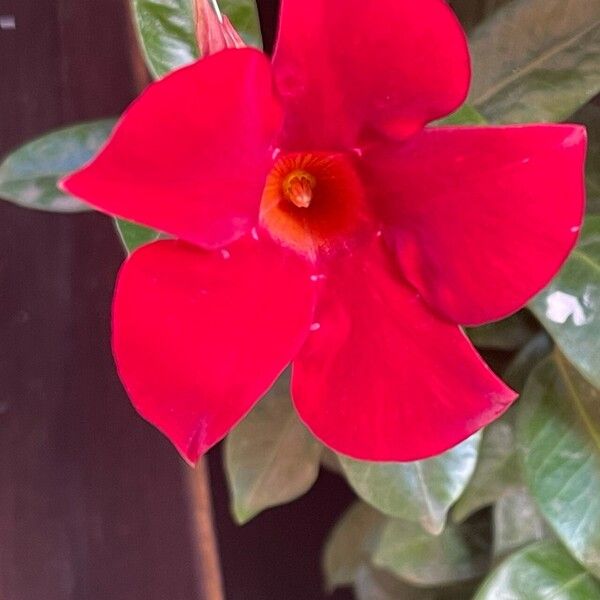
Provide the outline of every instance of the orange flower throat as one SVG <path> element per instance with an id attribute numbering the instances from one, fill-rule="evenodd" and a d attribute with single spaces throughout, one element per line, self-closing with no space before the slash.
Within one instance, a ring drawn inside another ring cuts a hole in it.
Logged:
<path id="1" fill-rule="evenodd" d="M 314 259 L 321 253 L 329 253 L 347 244 L 348 239 L 369 221 L 365 207 L 363 187 L 350 156 L 343 154 L 317 153 L 295 153 L 281 156 L 276 161 L 267 178 L 262 198 L 260 213 L 261 222 L 274 238 L 283 244 L 305 254 Z"/>

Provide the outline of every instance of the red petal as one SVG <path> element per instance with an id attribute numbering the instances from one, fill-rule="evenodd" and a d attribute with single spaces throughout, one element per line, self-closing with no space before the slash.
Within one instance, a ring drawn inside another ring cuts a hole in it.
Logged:
<path id="1" fill-rule="evenodd" d="M 293 398 L 299 414 L 315 435 L 334 450 L 358 459 L 380 461 L 407 461 L 425 458 L 449 449 L 489 423 L 506 409 L 516 396 L 489 370 L 460 329 L 436 316 L 421 300 L 419 294 L 401 281 L 393 270 L 392 261 L 376 246 L 369 251 L 334 265 L 324 284 L 323 294 L 315 318 L 321 327 L 315 327 L 294 365 L 293 378 Z"/>
<path id="2" fill-rule="evenodd" d="M 119 373 L 133 403 L 141 415 L 167 435 L 186 459 L 192 462 L 227 434 L 269 387 L 297 352 L 309 329 L 314 307 L 314 285 L 310 280 L 310 268 L 304 260 L 269 243 L 244 238 L 225 250 L 208 252 L 182 242 L 162 241 L 141 248 L 126 261 L 119 275 L 114 302 L 113 327 L 113 348 Z"/>
<path id="3" fill-rule="evenodd" d="M 272 93 L 270 67 L 264 55 L 253 49 L 226 50 L 181 69 L 150 86 L 123 116 L 107 145 L 93 162 L 62 182 L 65 189 L 103 211 L 145 224 L 205 247 L 216 247 L 239 237 L 255 224 L 266 175 L 272 164 L 272 139 L 279 127 L 281 115 Z"/>
<path id="4" fill-rule="evenodd" d="M 585 129 L 578 126 L 539 126 L 429 129 L 406 143 L 377 147 L 366 156 L 369 184 L 395 247 L 402 272 L 433 306 L 453 321 L 466 325 L 477 324 L 507 316 L 521 307 L 551 280 L 576 242 L 584 211 L 584 187 Z"/>
<path id="5" fill-rule="evenodd" d="M 395 134 L 406 137 L 421 128 L 426 122 L 450 113 L 462 103 L 468 90 L 470 69 L 466 40 L 458 21 L 444 0 L 302 0 L 282 0 L 280 31 L 274 59 L 276 85 L 288 111 L 282 145 L 288 150 L 327 149 L 346 149 L 360 144 L 360 136 L 372 128 L 393 129 Z"/>

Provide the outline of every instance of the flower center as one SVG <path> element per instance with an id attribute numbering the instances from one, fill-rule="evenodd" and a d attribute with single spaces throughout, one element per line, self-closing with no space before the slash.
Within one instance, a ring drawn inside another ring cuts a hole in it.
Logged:
<path id="1" fill-rule="evenodd" d="M 300 208 L 309 208 L 313 197 L 313 190 L 316 185 L 316 179 L 309 173 L 303 170 L 295 170 L 285 177 L 282 186 L 285 196 L 296 206 Z"/>
<path id="2" fill-rule="evenodd" d="M 321 254 L 330 253 L 342 247 L 347 247 L 350 239 L 370 221 L 365 205 L 363 186 L 354 166 L 353 157 L 338 153 L 293 153 L 281 155 L 276 161 L 266 180 L 260 210 L 261 223 L 277 241 L 314 259 Z"/>

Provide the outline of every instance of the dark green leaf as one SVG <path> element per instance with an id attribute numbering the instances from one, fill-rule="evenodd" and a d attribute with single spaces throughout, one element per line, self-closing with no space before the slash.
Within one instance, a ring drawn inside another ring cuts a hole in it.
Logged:
<path id="1" fill-rule="evenodd" d="M 512 424 L 506 416 L 485 428 L 479 452 L 479 457 L 474 474 L 463 494 L 453 508 L 452 517 L 455 522 L 461 522 L 477 511 L 496 502 L 506 491 L 519 483 L 519 472 Z"/>
<path id="2" fill-rule="evenodd" d="M 131 253 L 139 247 L 158 239 L 161 234 L 155 230 L 118 218 L 114 218 L 115 226 L 125 249 L 128 254 Z"/>
<path id="3" fill-rule="evenodd" d="M 600 216 L 589 216 L 584 227 L 580 242 L 559 274 L 547 288 L 535 298 L 530 307 L 553 338 L 561 350 L 589 381 L 600 387 Z"/>
<path id="4" fill-rule="evenodd" d="M 328 590 L 332 591 L 338 587 L 349 586 L 355 582 L 359 567 L 367 562 L 374 549 L 381 531 L 387 520 L 385 516 L 364 503 L 357 502 L 347 510 L 331 532 L 326 542 L 323 559 L 323 569 Z"/>
<path id="5" fill-rule="evenodd" d="M 233 515 L 239 523 L 245 523 L 267 508 L 289 502 L 307 492 L 317 479 L 319 469 L 321 448 L 297 417 L 289 397 L 289 376 L 283 375 L 273 388 L 258 404 L 253 410 L 227 437 L 225 447 L 225 464 L 231 497 Z"/>
<path id="6" fill-rule="evenodd" d="M 526 344 L 537 331 L 539 331 L 539 326 L 528 312 L 523 310 L 503 320 L 474 328 L 470 328 L 466 330 L 469 337 L 474 344 L 479 347 L 510 351 L 516 350 Z"/>
<path id="7" fill-rule="evenodd" d="M 541 516 L 534 500 L 526 488 L 523 486 L 510 489 L 503 494 L 494 506 L 493 518 L 494 524 L 494 556 L 502 557 L 532 542 L 538 541 L 550 535 L 548 529 Z"/>
<path id="8" fill-rule="evenodd" d="M 537 367 L 528 381 L 519 403 L 518 438 L 526 481 L 542 513 L 560 539 L 575 557 L 596 575 L 600 575 L 600 392 L 589 383 L 557 352 Z"/>
<path id="9" fill-rule="evenodd" d="M 431 459 L 406 463 L 381 463 L 357 461 L 339 456 L 342 467 L 349 483 L 361 498 L 385 514 L 418 523 L 427 531 L 437 535 L 443 530 L 448 510 L 463 492 L 475 469 L 481 434 L 476 434 L 450 451 Z"/>
<path id="10" fill-rule="evenodd" d="M 513 555 L 492 572 L 476 595 L 474 600 L 600 600 L 600 584 L 569 556 L 559 543 L 544 541 L 530 546 Z"/>
<path id="11" fill-rule="evenodd" d="M 415 523 L 395 519 L 389 521 L 383 529 L 372 559 L 374 566 L 386 569 L 407 583 L 419 586 L 438 586 L 452 584 L 476 578 L 484 573 L 489 565 L 489 553 L 487 533 L 481 522 L 468 522 L 461 526 L 453 525 L 447 526 L 442 533 L 436 536 L 427 533 Z"/>
<path id="12" fill-rule="evenodd" d="M 497 11 L 474 30 L 470 37 L 474 76 L 469 102 L 492 123 L 518 123 L 544 121 L 557 122 L 564 120 L 600 92 L 600 3 L 594 0 L 515 0 Z"/>
<path id="13" fill-rule="evenodd" d="M 26 144 L 11 153 L 0 165 L 0 196 L 24 207 L 56 212 L 77 212 L 89 210 L 91 208 L 56 188 L 58 180 L 70 172 L 79 168 L 88 162 L 106 140 L 116 121 L 107 119 L 72 126 L 49 133 Z"/>

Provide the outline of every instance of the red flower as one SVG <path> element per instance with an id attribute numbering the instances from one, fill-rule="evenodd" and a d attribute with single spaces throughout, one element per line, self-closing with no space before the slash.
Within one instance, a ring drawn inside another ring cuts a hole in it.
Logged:
<path id="1" fill-rule="evenodd" d="M 256 49 L 228 49 L 177 71 L 149 87 L 123 116 L 108 144 L 93 162 L 63 182 L 66 189 L 103 211 L 155 227 L 178 239 L 155 242 L 133 253 L 120 271 L 114 303 L 114 351 L 120 376 L 137 410 L 166 434 L 190 462 L 225 436 L 259 399 L 288 364 L 293 363 L 292 396 L 299 415 L 315 435 L 334 450 L 363 460 L 418 460 L 450 448 L 501 414 L 516 397 L 486 366 L 459 327 L 503 318 L 523 306 L 558 270 L 576 241 L 583 210 L 584 128 L 570 125 L 423 128 L 425 124 L 455 110 L 465 99 L 471 74 L 466 39 L 455 17 L 443 0 L 283 0 L 280 35 L 272 65 Z"/>

